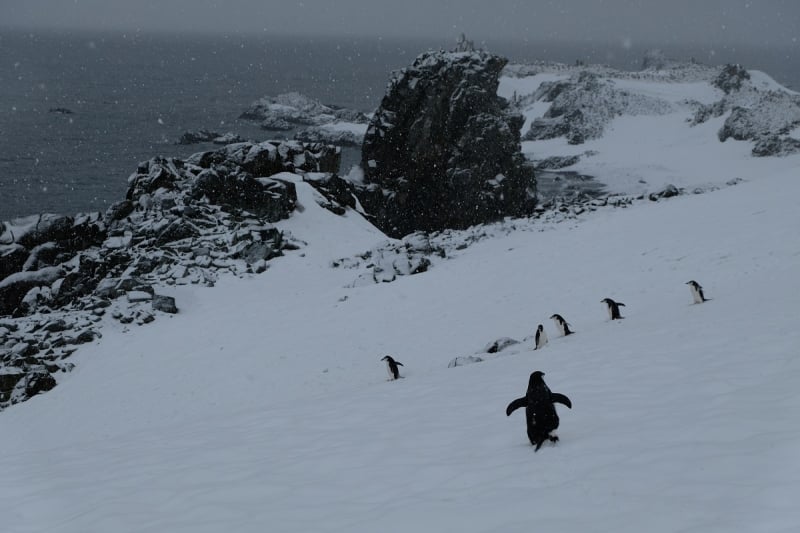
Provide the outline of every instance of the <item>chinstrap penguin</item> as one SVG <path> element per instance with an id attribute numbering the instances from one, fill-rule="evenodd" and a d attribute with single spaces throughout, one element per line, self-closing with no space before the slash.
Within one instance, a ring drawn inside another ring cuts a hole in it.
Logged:
<path id="1" fill-rule="evenodd" d="M 572 405 L 568 397 L 559 393 L 553 393 L 545 383 L 543 379 L 544 373 L 540 371 L 535 371 L 530 375 L 528 388 L 525 396 L 514 400 L 507 407 L 506 411 L 507 417 L 518 408 L 525 407 L 526 416 L 527 432 L 531 444 L 535 446 L 535 452 L 548 440 L 554 443 L 558 441 L 558 437 L 550 433 L 559 427 L 559 419 L 553 402 L 560 403 L 571 409 Z"/>
<path id="2" fill-rule="evenodd" d="M 565 319 L 559 314 L 553 314 L 550 318 L 553 320 L 557 328 L 560 332 L 562 336 L 566 336 L 575 333 L 569 329 L 569 325 Z"/>
<path id="3" fill-rule="evenodd" d="M 685 283 L 689 285 L 692 295 L 694 303 L 697 304 L 702 303 L 709 300 L 704 295 L 702 286 L 694 280 L 691 280 Z"/>
<path id="4" fill-rule="evenodd" d="M 387 366 L 387 370 L 389 374 L 391 380 L 395 380 L 401 377 L 399 374 L 399 370 L 398 366 L 405 366 L 399 362 L 394 360 L 391 356 L 387 355 L 380 360 L 386 361 Z"/>
<path id="5" fill-rule="evenodd" d="M 535 349 L 540 349 L 544 347 L 548 342 L 547 335 L 542 324 L 539 324 L 536 331 L 535 336 Z"/>
<path id="6" fill-rule="evenodd" d="M 619 307 L 625 307 L 625 303 L 617 302 L 609 298 L 604 298 L 601 302 L 606 304 L 608 310 L 609 316 L 611 320 L 619 319 L 623 319 L 620 313 Z"/>

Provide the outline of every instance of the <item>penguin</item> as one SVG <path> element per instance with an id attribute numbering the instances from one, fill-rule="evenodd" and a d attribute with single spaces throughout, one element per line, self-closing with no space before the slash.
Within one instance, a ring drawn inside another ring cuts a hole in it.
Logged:
<path id="1" fill-rule="evenodd" d="M 396 380 L 400 378 L 398 366 L 403 366 L 403 364 L 399 362 L 394 360 L 391 356 L 387 355 L 380 360 L 386 361 L 387 366 L 387 370 L 389 374 L 391 380 Z"/>
<path id="2" fill-rule="evenodd" d="M 569 329 L 569 325 L 565 319 L 559 314 L 553 314 L 550 318 L 553 320 L 557 328 L 561 333 L 562 336 L 566 336 L 575 333 Z"/>
<path id="3" fill-rule="evenodd" d="M 623 307 L 626 305 L 620 302 L 616 302 L 610 298 L 606 298 L 600 301 L 606 304 L 608 310 L 609 316 L 611 320 L 619 319 L 623 319 L 622 315 L 621 317 L 619 307 Z"/>
<path id="4" fill-rule="evenodd" d="M 685 283 L 690 286 L 690 290 L 692 294 L 695 305 L 710 300 L 706 298 L 705 299 L 702 286 L 694 280 L 691 280 Z"/>
<path id="5" fill-rule="evenodd" d="M 547 335 L 542 324 L 539 324 L 536 331 L 535 336 L 535 349 L 540 349 L 544 347 L 548 342 Z"/>
<path id="6" fill-rule="evenodd" d="M 571 409 L 572 405 L 568 397 L 559 393 L 553 393 L 543 380 L 544 372 L 536 371 L 530 375 L 528 388 L 525 396 L 514 400 L 507 406 L 506 413 L 508 417 L 518 408 L 525 407 L 528 438 L 537 452 L 544 442 L 548 440 L 554 443 L 558 441 L 558 437 L 550 434 L 559 427 L 559 418 L 553 403 L 560 403 Z"/>

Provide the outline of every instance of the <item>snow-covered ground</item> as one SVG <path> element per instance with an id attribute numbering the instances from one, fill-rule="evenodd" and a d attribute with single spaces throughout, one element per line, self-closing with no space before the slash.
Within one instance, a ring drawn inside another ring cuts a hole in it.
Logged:
<path id="1" fill-rule="evenodd" d="M 750 172 L 740 143 L 721 144 L 731 155 L 714 175 L 681 135 L 677 117 L 661 123 L 661 158 L 652 153 L 653 139 L 629 148 L 601 138 L 591 166 L 610 176 L 632 166 L 648 181 L 713 182 L 741 175 L 748 181 L 713 192 L 587 213 L 579 220 L 554 224 L 521 221 L 517 230 L 481 240 L 423 274 L 403 277 L 392 283 L 348 288 L 359 272 L 331 266 L 331 260 L 365 251 L 386 238 L 354 212 L 340 218 L 319 207 L 308 184 L 298 183 L 300 210 L 281 225 L 309 245 L 272 262 L 268 272 L 250 279 L 222 279 L 215 288 L 177 287 L 160 289 L 182 301 L 182 312 L 129 332 L 109 319 L 101 339 L 73 356 L 77 366 L 51 391 L 0 413 L 0 511 L 3 532 L 84 532 L 443 531 L 788 532 L 800 529 L 800 387 L 800 328 L 800 221 L 797 159 L 756 159 Z M 573 410 L 559 406 L 561 441 L 535 452 L 526 438 L 523 412 L 505 416 L 507 402 L 523 395 L 531 371 L 542 370 L 551 388 L 572 398 Z M 543 323 L 551 343 L 535 353 L 530 341 L 507 349 L 493 360 L 447 369 L 451 358 L 474 354 L 499 337 L 528 337 Z M 634 141 L 641 117 L 626 117 L 614 124 L 616 142 Z M 381 357 L 389 353 L 404 364 L 402 381 L 389 382 Z M 622 321 L 609 321 L 600 300 L 608 296 L 625 303 Z M 560 312 L 578 333 L 559 339 L 548 316 Z M 693 306 L 686 280 L 699 280 L 711 301 Z"/>

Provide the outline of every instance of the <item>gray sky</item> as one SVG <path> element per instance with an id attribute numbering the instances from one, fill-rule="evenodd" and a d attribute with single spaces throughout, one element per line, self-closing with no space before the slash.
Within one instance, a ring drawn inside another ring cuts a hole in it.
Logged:
<path id="1" fill-rule="evenodd" d="M 87 28 L 105 30 L 260 32 L 269 34 L 426 37 L 450 40 L 461 32 L 475 40 L 564 40 L 670 43 L 739 43 L 773 45 L 800 45 L 800 0 L 421 0 L 0 0 L 0 26 L 13 27 Z"/>

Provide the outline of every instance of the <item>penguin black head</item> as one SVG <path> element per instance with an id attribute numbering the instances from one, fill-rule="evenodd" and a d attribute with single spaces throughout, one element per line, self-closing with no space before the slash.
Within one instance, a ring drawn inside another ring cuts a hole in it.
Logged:
<path id="1" fill-rule="evenodd" d="M 558 320 L 560 322 L 564 321 L 560 314 L 554 314 L 552 315 L 551 315 L 550 319 Z"/>
<path id="2" fill-rule="evenodd" d="M 696 288 L 700 286 L 695 280 L 691 280 L 685 283 L 686 284 Z"/>
<path id="3" fill-rule="evenodd" d="M 544 329 L 542 324 L 539 324 L 537 328 L 538 333 L 539 332 L 542 332 L 543 330 Z"/>
<path id="4" fill-rule="evenodd" d="M 541 371 L 534 371 L 530 376 L 529 380 L 529 384 L 528 389 L 533 388 L 537 384 L 543 382 L 543 377 L 545 373 Z"/>

